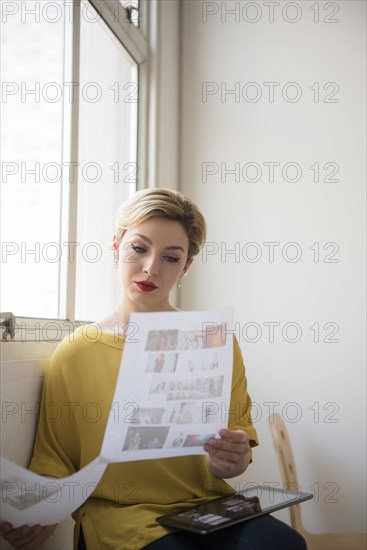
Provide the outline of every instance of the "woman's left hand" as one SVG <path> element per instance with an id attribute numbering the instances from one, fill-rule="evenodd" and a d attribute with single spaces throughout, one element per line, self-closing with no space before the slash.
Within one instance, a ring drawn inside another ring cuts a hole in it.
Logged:
<path id="1" fill-rule="evenodd" d="M 242 430 L 237 430 L 221 429 L 219 432 L 220 438 L 212 438 L 204 445 L 204 449 L 208 454 L 207 458 L 209 468 L 214 475 L 221 478 L 230 478 L 239 475 L 245 471 L 250 461 L 250 446 L 248 434 Z"/>

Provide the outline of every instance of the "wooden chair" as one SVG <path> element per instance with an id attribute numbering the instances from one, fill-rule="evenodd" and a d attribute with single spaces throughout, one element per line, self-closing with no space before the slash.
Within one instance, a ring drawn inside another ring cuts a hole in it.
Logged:
<path id="1" fill-rule="evenodd" d="M 304 528 L 301 517 L 301 509 L 299 504 L 289 507 L 291 519 L 291 526 L 303 536 L 307 544 L 309 550 L 366 550 L 367 546 L 367 538 L 366 533 L 326 533 L 318 534 L 309 532 Z M 293 454 L 287 430 L 282 418 L 279 414 L 275 414 L 269 418 L 269 425 L 278 460 L 281 472 L 282 482 L 285 487 L 299 487 Z"/>

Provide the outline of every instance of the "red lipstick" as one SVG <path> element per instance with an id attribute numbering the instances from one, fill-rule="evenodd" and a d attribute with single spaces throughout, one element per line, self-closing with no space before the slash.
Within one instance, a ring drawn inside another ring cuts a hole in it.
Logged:
<path id="1" fill-rule="evenodd" d="M 158 287 L 152 283 L 147 281 L 136 281 L 135 283 L 140 290 L 144 292 L 150 292 L 154 291 Z"/>

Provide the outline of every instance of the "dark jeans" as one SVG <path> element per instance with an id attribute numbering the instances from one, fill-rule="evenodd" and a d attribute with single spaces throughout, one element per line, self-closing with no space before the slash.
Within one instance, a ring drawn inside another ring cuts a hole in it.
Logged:
<path id="1" fill-rule="evenodd" d="M 227 548 L 231 550 L 307 550 L 306 544 L 302 536 L 286 524 L 269 515 L 265 515 L 219 531 L 208 535 L 197 535 L 192 533 L 181 531 L 172 533 L 165 536 L 144 547 L 144 550 L 212 550 L 216 548 L 222 549 Z M 87 550 L 85 544 L 81 531 L 81 536 L 79 541 L 78 550 Z"/>

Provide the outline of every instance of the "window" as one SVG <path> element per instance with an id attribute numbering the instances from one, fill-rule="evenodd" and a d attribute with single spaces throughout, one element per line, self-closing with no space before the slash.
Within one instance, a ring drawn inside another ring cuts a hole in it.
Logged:
<path id="1" fill-rule="evenodd" d="M 2 162 L 1 211 L 2 260 L 1 265 L 1 311 L 8 310 L 27 316 L 58 317 L 59 262 L 51 261 L 55 251 L 45 243 L 60 242 L 61 205 L 62 185 L 60 170 L 63 150 L 63 104 L 60 85 L 64 80 L 64 53 L 65 45 L 64 18 L 52 25 L 42 18 L 4 17 L 5 4 L 2 4 L 1 72 L 3 81 L 2 90 L 1 156 Z M 50 261 L 45 261 L 43 256 L 49 254 Z"/>
<path id="2" fill-rule="evenodd" d="M 1 311 L 12 311 L 16 317 L 93 320 L 105 314 L 116 299 L 117 286 L 111 247 L 114 230 L 114 216 L 118 205 L 136 190 L 140 176 L 138 166 L 138 126 L 146 110 L 140 98 L 140 88 L 145 89 L 145 72 L 140 67 L 147 58 L 148 46 L 135 10 L 125 10 L 128 4 L 143 10 L 144 3 L 109 0 L 56 1 L 45 3 L 27 0 L 19 3 L 2 2 L 2 105 L 1 154 L 2 162 L 1 217 L 2 256 L 1 267 Z"/>
<path id="3" fill-rule="evenodd" d="M 76 249 L 76 291 L 75 318 L 80 319 L 94 319 L 96 314 L 98 318 L 105 314 L 107 309 L 112 308 L 116 300 L 117 287 L 112 283 L 101 289 L 100 281 L 106 279 L 106 270 L 110 271 L 111 282 L 116 280 L 111 249 L 115 214 L 117 205 L 135 191 L 138 179 L 137 150 L 137 117 L 138 95 L 137 65 L 101 19 L 92 26 L 82 18 L 81 27 L 80 86 L 85 90 L 89 88 L 98 101 L 89 102 L 83 99 L 80 103 L 79 151 L 79 162 L 85 174 L 79 174 L 77 205 L 77 240 L 80 244 Z M 84 282 L 89 282 L 95 290 L 92 301 L 90 290 Z"/>

